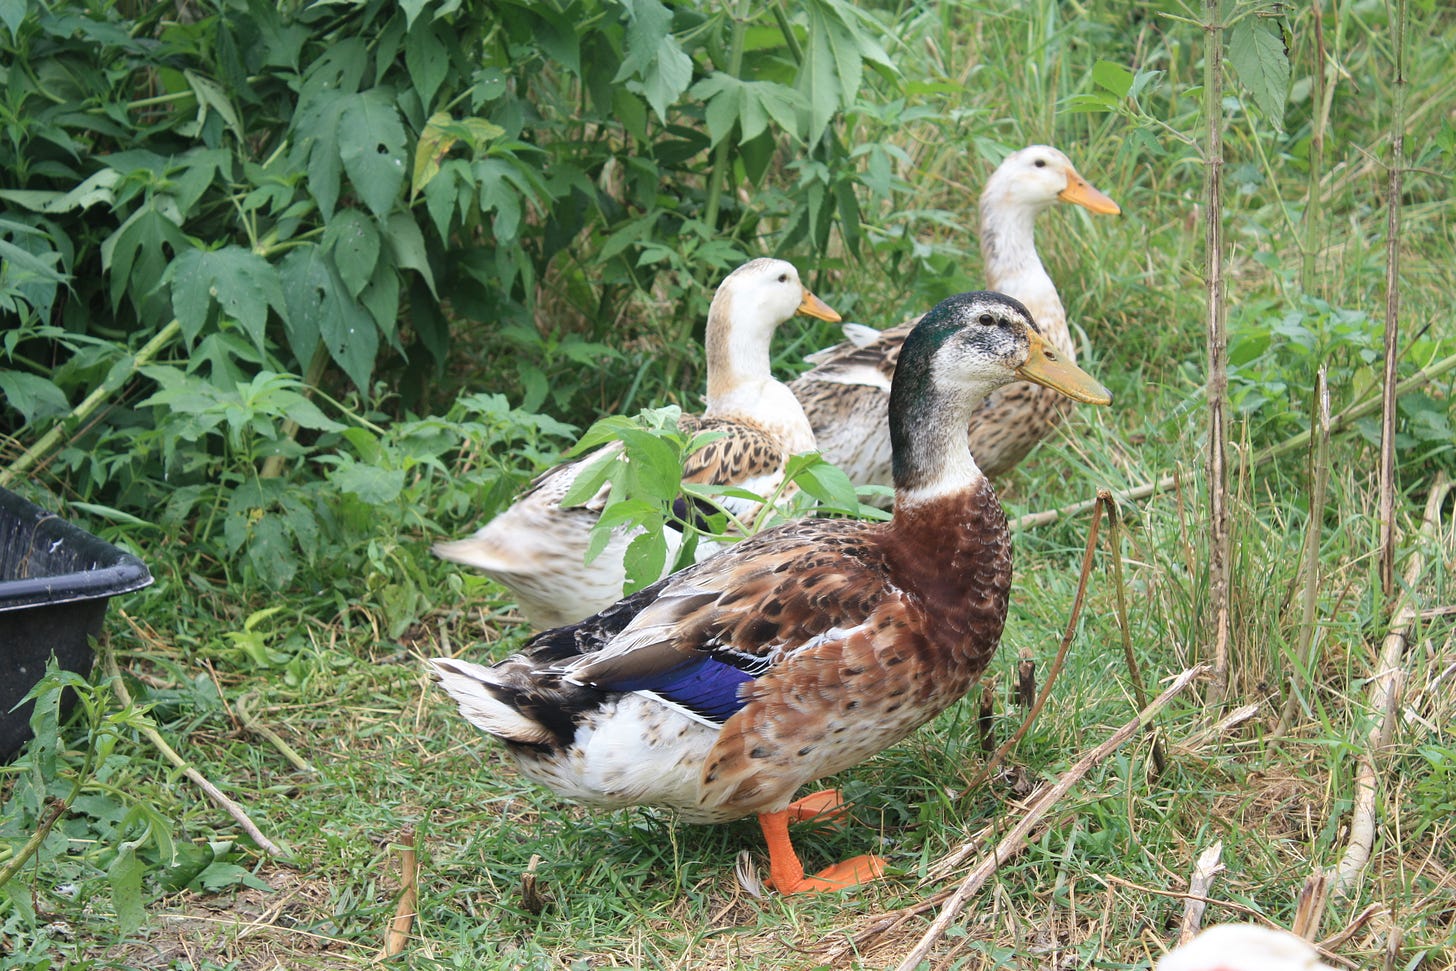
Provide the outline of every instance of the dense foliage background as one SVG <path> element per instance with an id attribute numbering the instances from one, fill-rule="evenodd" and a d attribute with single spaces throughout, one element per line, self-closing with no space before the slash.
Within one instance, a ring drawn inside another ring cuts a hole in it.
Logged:
<path id="1" fill-rule="evenodd" d="M 159 582 L 112 612 L 135 706 L 88 685 L 80 726 L 56 727 L 52 681 L 39 743 L 8 774 L 3 832 L 13 854 L 68 791 L 73 808 L 26 873 L 0 888 L 7 963 L 41 968 L 59 943 L 80 963 L 117 947 L 174 893 L 260 885 L 260 857 L 206 809 L 153 784 L 139 726 L 159 722 L 274 816 L 327 881 L 328 936 L 370 936 L 389 895 L 349 881 L 379 862 L 364 833 L 427 816 L 414 792 L 455 782 L 437 751 L 375 751 L 389 735 L 467 739 L 420 681 L 413 655 L 481 636 L 499 650 L 523 637 L 499 589 L 429 558 L 428 541 L 483 522 L 597 417 L 699 400 L 702 322 L 716 282 L 747 257 L 783 255 L 847 318 L 885 326 L 979 282 L 974 199 L 1003 154 L 1032 141 L 1057 144 L 1125 209 L 1119 221 L 1057 211 L 1044 217 L 1037 243 L 1083 336 L 1082 362 L 1115 391 L 1117 410 L 1078 422 L 1001 487 L 1013 509 L 1039 509 L 1181 470 L 1189 479 L 1175 506 L 1151 506 L 1135 538 L 1148 604 L 1138 641 L 1158 670 L 1198 657 L 1208 614 L 1197 516 L 1203 379 L 1201 13 L 1174 0 L 1085 5 L 1038 2 L 665 4 L 658 0 L 0 1 L 0 480 L 144 556 Z M 1389 131 L 1403 129 L 1401 375 L 1451 357 L 1456 21 L 1435 0 L 1280 3 L 1227 3 L 1229 92 L 1223 106 L 1231 308 L 1229 359 L 1236 448 L 1250 457 L 1309 428 L 1316 369 L 1326 367 L 1336 414 L 1370 399 L 1378 387 L 1385 292 Z M 1330 509 L 1311 517 L 1301 448 L 1236 476 L 1238 689 L 1250 698 L 1281 690 L 1298 630 L 1296 554 L 1309 521 L 1324 533 L 1323 635 L 1336 642 L 1308 745 L 1336 763 L 1350 724 L 1338 700 L 1384 610 L 1368 581 L 1374 418 L 1365 412 L 1338 441 Z M 1456 467 L 1448 376 L 1402 396 L 1397 457 L 1404 513 L 1418 509 L 1438 472 Z M 1061 625 L 1080 532 L 1066 524 L 1019 538 L 1019 630 Z M 292 781 L 234 709 L 260 706 L 335 760 L 291 824 Z M 1409 781 L 1424 807 L 1408 828 L 1449 835 L 1450 728 L 1412 744 Z M 1094 657 L 1031 761 L 1057 763 L 1105 698 L 1087 699 L 1106 672 Z M 893 827 L 918 820 L 929 768 L 877 765 Z M 596 915 L 539 944 L 526 929 L 519 954 L 626 953 L 589 929 Z M 498 946 L 464 917 L 423 932 L 470 967 Z M 775 354 L 785 373 L 837 335 L 830 326 L 789 325 Z M 1303 848 L 1314 859 L 1338 844 L 1341 787 L 1331 782 L 1329 815 Z M 1411 927 L 1450 954 L 1450 926 L 1411 903 Z M 630 892 L 676 894 L 686 876 L 655 886 L 649 860 Z M 1125 836 L 1110 816 L 1094 832 L 1098 854 Z M 482 852 L 508 882 L 519 869 L 498 845 Z M 524 828 L 564 812 L 518 792 L 531 806 Z M 1399 52 L 1410 88 L 1399 113 L 1392 68 Z M 1392 24 L 1409 5 L 1409 41 L 1397 52 Z M 1271 887 L 1284 864 L 1249 853 Z M 615 860 L 642 849 L 586 843 Z M 692 953 L 666 929 L 663 954 Z M 351 786 L 362 805 L 328 809 Z M 1424 872 L 1400 891 L 1420 902 Z"/>

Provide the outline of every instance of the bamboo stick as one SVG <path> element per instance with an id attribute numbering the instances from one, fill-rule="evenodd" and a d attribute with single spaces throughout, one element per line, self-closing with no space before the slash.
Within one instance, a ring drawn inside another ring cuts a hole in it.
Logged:
<path id="1" fill-rule="evenodd" d="M 1227 388 L 1225 283 L 1223 273 L 1222 193 L 1222 80 L 1223 26 L 1220 20 L 1222 0 L 1204 0 L 1204 109 L 1206 126 L 1205 169 L 1205 263 L 1207 350 L 1206 392 L 1208 413 L 1209 549 L 1210 606 L 1214 615 L 1209 650 L 1214 666 L 1211 696 L 1220 704 L 1226 699 L 1229 683 L 1230 600 L 1227 441 Z"/>
<path id="2" fill-rule="evenodd" d="M 1395 67 L 1395 104 L 1391 127 L 1391 162 L 1388 170 L 1386 264 L 1386 305 L 1384 327 L 1384 365 L 1382 385 L 1381 437 L 1378 480 L 1379 500 L 1378 524 L 1379 572 L 1384 603 L 1390 604 L 1394 595 L 1395 527 L 1395 392 L 1399 337 L 1399 250 L 1405 107 L 1404 54 L 1406 19 L 1406 0 L 1397 0 L 1394 45 Z"/>

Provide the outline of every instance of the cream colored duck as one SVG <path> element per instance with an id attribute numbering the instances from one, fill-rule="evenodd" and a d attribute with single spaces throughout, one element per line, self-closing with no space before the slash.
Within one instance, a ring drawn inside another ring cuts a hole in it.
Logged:
<path id="1" fill-rule="evenodd" d="M 1099 214 L 1118 214 L 1119 205 L 1087 182 L 1063 153 L 1049 146 L 1034 145 L 1008 155 L 991 176 L 980 198 L 980 242 L 987 288 L 1013 297 L 1025 304 L 1051 343 L 1070 360 L 1076 360 L 1065 310 L 1034 246 L 1035 216 L 1059 201 L 1071 202 Z M 891 380 L 903 341 L 916 319 L 882 331 L 858 325 L 845 326 L 846 341 L 808 357 L 816 366 L 789 384 L 807 412 L 822 456 L 842 468 L 857 485 L 891 485 L 892 477 L 887 413 Z M 1021 381 L 998 390 L 984 401 L 969 421 L 970 448 L 980 468 L 993 478 L 1005 474 L 1056 427 L 1069 408 L 1066 398 L 1046 389 Z"/>
<path id="2" fill-rule="evenodd" d="M 690 482 L 738 486 L 764 497 L 781 484 L 788 457 L 816 449 L 812 429 L 801 405 L 785 385 L 772 377 L 769 348 L 774 330 L 797 313 L 837 322 L 840 316 L 803 286 L 794 265 L 778 259 L 756 259 L 736 269 L 720 284 L 711 303 L 706 333 L 707 401 L 703 416 L 683 416 L 683 431 L 722 433 L 690 457 L 683 477 Z M 636 531 L 617 529 L 602 552 L 587 563 L 589 535 L 605 506 L 607 487 L 583 506 L 564 507 L 560 502 L 596 452 L 544 472 L 509 507 L 470 537 L 434 544 L 435 555 L 485 572 L 512 592 L 528 622 L 541 629 L 577 622 L 621 598 L 626 577 L 623 558 Z M 756 509 L 738 499 L 723 502 L 740 519 L 754 515 Z"/>
<path id="3" fill-rule="evenodd" d="M 1187 943 L 1170 951 L 1155 964 L 1154 971 L 1335 971 L 1330 965 L 1321 962 L 1319 953 L 1309 942 L 1289 932 L 1251 924 L 1224 924 L 1208 928 Z"/>
<path id="4" fill-rule="evenodd" d="M 757 814 L 768 847 L 772 885 L 781 893 L 834 890 L 879 877 L 884 867 L 878 856 L 858 856 L 808 876 L 789 839 L 788 821 L 830 810 L 841 801 L 833 789 L 795 800 L 800 787 L 851 766 L 900 740 L 960 698 L 984 671 L 997 646 L 1006 618 L 1012 566 L 1008 524 L 989 481 L 978 469 L 959 430 L 984 394 L 1016 379 L 1032 380 L 1085 403 L 1108 403 L 1106 389 L 1047 345 L 1023 306 L 997 293 L 960 293 L 936 306 L 906 340 L 890 411 L 896 498 L 891 522 L 804 518 L 765 531 L 631 595 L 580 623 L 541 633 L 514 654 L 488 667 L 458 658 L 434 658 L 430 668 L 470 722 L 503 742 L 523 774 L 564 797 L 603 808 L 648 805 L 673 809 L 687 822 L 714 823 Z"/>

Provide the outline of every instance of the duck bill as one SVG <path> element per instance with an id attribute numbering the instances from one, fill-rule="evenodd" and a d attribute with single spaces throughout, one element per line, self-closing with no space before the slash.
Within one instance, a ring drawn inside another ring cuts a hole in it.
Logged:
<path id="1" fill-rule="evenodd" d="M 803 292 L 803 300 L 797 309 L 797 313 L 832 322 L 838 322 L 842 320 L 840 315 L 806 288 Z"/>
<path id="2" fill-rule="evenodd" d="M 1032 333 L 1030 351 L 1027 361 L 1016 370 L 1019 377 L 1051 389 L 1080 402 L 1103 405 L 1110 404 L 1111 396 L 1106 388 L 1048 343 L 1040 334 Z"/>
<path id="3" fill-rule="evenodd" d="M 1120 214 L 1121 210 L 1117 203 L 1087 182 L 1081 175 L 1073 171 L 1069 174 L 1067 185 L 1058 195 L 1059 199 L 1082 206 L 1095 214 L 1108 215 Z"/>

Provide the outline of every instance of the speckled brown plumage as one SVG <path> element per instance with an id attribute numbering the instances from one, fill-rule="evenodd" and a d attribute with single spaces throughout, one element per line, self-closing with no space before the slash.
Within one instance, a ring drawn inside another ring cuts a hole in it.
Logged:
<path id="1" fill-rule="evenodd" d="M 1021 374 L 1088 401 L 1106 402 L 1106 391 L 1048 349 L 1023 306 L 1000 295 L 979 293 L 943 300 L 906 341 L 893 396 L 896 508 L 890 523 L 811 519 L 775 527 L 653 585 L 582 622 L 538 635 L 523 651 L 488 668 L 444 657 L 431 664 L 468 719 L 505 742 L 525 774 L 567 797 L 606 807 L 645 804 L 674 808 L 687 822 L 715 822 L 757 812 L 770 847 L 774 885 L 786 892 L 839 886 L 879 874 L 879 861 L 864 857 L 807 879 L 788 842 L 784 819 L 797 788 L 860 762 L 906 736 L 964 695 L 992 658 L 1005 622 L 1012 568 L 1008 525 L 990 483 L 978 470 L 958 429 L 976 400 Z"/>

